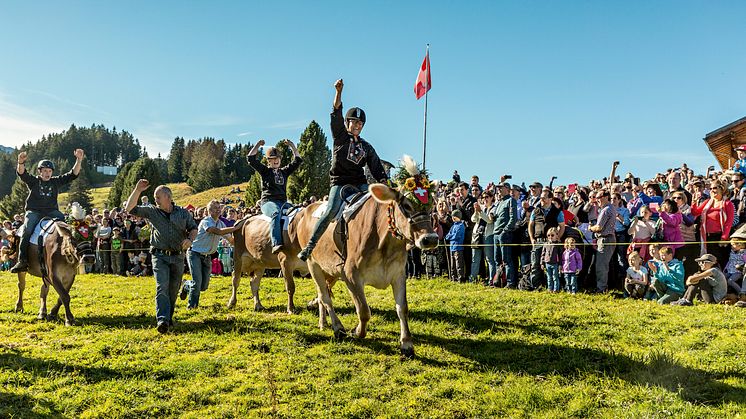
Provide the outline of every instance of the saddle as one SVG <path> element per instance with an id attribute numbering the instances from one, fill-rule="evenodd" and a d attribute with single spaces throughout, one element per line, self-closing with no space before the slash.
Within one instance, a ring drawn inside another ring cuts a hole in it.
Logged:
<path id="1" fill-rule="evenodd" d="M 290 224 L 294 218 L 299 212 L 302 207 L 300 206 L 294 206 L 283 211 L 282 220 L 282 227 L 283 231 L 287 231 Z M 271 223 L 271 218 L 268 216 L 260 213 L 255 216 L 266 221 Z"/>
<path id="2" fill-rule="evenodd" d="M 357 192 L 343 199 L 343 202 L 333 220 L 335 222 L 334 231 L 334 237 L 335 243 L 341 251 L 336 252 L 342 260 L 341 264 L 345 264 L 347 253 L 347 242 L 348 238 L 347 231 L 347 224 L 352 217 L 371 196 L 369 192 L 362 192 L 354 188 Z M 312 215 L 315 218 L 320 218 L 328 206 L 328 200 L 321 203 Z"/>

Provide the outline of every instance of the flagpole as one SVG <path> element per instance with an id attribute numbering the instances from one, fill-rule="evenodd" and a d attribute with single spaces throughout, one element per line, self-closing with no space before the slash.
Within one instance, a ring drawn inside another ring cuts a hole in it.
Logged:
<path id="1" fill-rule="evenodd" d="M 426 166 L 426 149 L 427 127 L 427 115 L 428 97 L 429 87 L 428 85 L 425 94 L 424 120 L 423 139 L 423 156 L 422 169 L 424 170 Z M 429 57 L 429 44 L 427 44 L 426 49 L 426 57 L 430 58 Z M 427 70 L 429 75 L 430 70 L 429 58 L 428 60 L 428 66 Z"/>

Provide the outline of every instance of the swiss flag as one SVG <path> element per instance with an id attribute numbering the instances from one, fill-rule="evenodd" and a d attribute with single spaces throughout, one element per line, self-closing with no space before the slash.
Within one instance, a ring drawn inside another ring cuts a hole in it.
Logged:
<path id="1" fill-rule="evenodd" d="M 427 52 L 422 64 L 418 74 L 414 88 L 414 92 L 418 100 L 423 96 L 430 90 L 431 86 L 431 76 L 430 69 L 429 52 Z"/>

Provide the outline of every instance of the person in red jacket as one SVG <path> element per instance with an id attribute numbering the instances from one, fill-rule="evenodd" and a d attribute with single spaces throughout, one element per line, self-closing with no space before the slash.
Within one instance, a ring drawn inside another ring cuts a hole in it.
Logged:
<path id="1" fill-rule="evenodd" d="M 729 242 L 730 232 L 733 225 L 735 209 L 733 203 L 725 197 L 726 188 L 722 181 L 718 180 L 713 180 L 710 185 L 710 189 L 711 197 L 699 204 L 699 196 L 695 195 L 691 208 L 691 212 L 693 216 L 701 216 L 700 229 L 700 233 L 702 248 L 702 254 L 707 253 L 714 254 L 722 271 L 729 258 Z"/>

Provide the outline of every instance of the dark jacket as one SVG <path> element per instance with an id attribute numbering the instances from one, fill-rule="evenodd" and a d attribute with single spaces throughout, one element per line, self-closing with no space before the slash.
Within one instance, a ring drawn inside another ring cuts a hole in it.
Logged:
<path id="1" fill-rule="evenodd" d="M 373 177 L 383 184 L 389 178 L 374 148 L 359 136 L 357 140 L 348 133 L 344 123 L 344 118 L 342 114 L 342 106 L 331 113 L 331 128 L 333 139 L 333 151 L 330 178 L 331 186 L 354 185 L 366 184 L 367 180 L 363 169 L 367 165 Z"/>
<path id="2" fill-rule="evenodd" d="M 293 161 L 287 166 L 277 169 L 272 169 L 266 166 L 259 161 L 258 154 L 251 156 L 247 156 L 247 160 L 250 166 L 256 170 L 260 174 L 262 187 L 261 202 L 263 204 L 268 201 L 278 201 L 287 202 L 286 190 L 288 177 L 299 167 L 302 162 L 301 157 L 294 157 Z"/>
<path id="3" fill-rule="evenodd" d="M 556 208 L 554 205 L 550 205 L 550 209 L 546 216 L 544 215 L 543 208 L 540 206 L 534 209 L 532 213 L 534 217 L 533 224 L 533 238 L 546 238 L 546 234 L 550 228 L 559 226 L 558 217 L 560 213 L 560 209 Z"/>
<path id="4" fill-rule="evenodd" d="M 19 178 L 26 184 L 29 191 L 25 205 L 25 210 L 46 213 L 53 211 L 58 210 L 58 196 L 60 187 L 65 185 L 71 182 L 78 177 L 71 171 L 59 176 L 52 176 L 49 181 L 42 181 L 40 177 L 30 175 L 27 170 L 22 174 L 18 174 Z"/>

